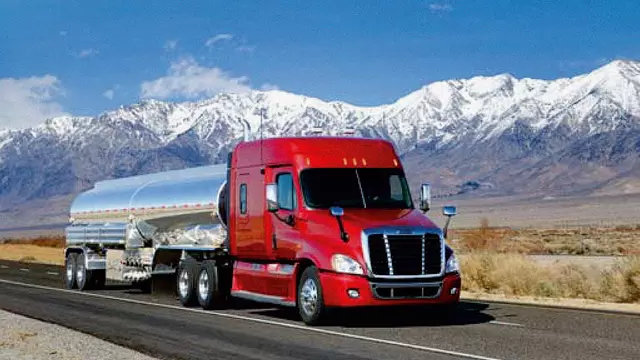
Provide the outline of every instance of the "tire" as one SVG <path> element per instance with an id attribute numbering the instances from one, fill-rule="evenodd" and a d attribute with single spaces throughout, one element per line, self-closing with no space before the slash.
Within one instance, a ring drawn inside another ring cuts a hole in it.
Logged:
<path id="1" fill-rule="evenodd" d="M 226 308 L 228 298 L 226 294 L 227 292 L 225 286 L 220 269 L 216 266 L 216 262 L 213 260 L 205 260 L 202 264 L 197 280 L 196 291 L 199 305 L 206 310 Z"/>
<path id="2" fill-rule="evenodd" d="M 68 253 L 65 259 L 65 270 L 64 277 L 65 287 L 68 289 L 76 289 L 76 275 L 75 277 L 76 269 L 76 263 L 77 253 Z"/>
<path id="3" fill-rule="evenodd" d="M 305 269 L 301 276 L 298 287 L 297 294 L 297 307 L 299 315 L 305 324 L 310 325 L 317 325 L 325 322 L 329 318 L 328 310 L 324 304 L 323 292 L 319 278 L 317 268 L 314 266 L 310 266 Z"/>
<path id="4" fill-rule="evenodd" d="M 75 275 L 77 284 L 77 288 L 82 291 L 91 289 L 94 284 L 94 272 L 86 269 L 85 262 L 86 255 L 83 253 L 78 253 L 76 259 L 76 268 Z"/>
<path id="5" fill-rule="evenodd" d="M 193 306 L 198 304 L 196 291 L 197 281 L 200 265 L 196 261 L 190 260 L 185 260 L 180 262 L 177 273 L 176 282 L 176 288 L 180 303 L 184 306 Z"/>

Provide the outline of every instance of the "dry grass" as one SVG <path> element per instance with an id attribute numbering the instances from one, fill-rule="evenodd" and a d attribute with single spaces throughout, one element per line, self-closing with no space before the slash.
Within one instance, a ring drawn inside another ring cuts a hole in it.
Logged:
<path id="1" fill-rule="evenodd" d="M 591 269 L 572 264 L 560 265 L 553 267 L 545 267 L 521 254 L 502 254 L 484 251 L 480 251 L 461 255 L 461 272 L 464 279 L 463 284 L 463 291 L 476 292 L 495 294 L 552 298 L 577 298 L 611 302 L 640 303 L 640 256 L 631 256 L 618 260 L 612 268 L 595 272 Z"/>
<path id="2" fill-rule="evenodd" d="M 526 229 L 492 228 L 484 218 L 480 227 L 475 229 L 456 230 L 452 229 L 450 233 L 451 242 L 456 249 L 462 252 L 469 252 L 481 250 L 502 253 L 539 254 L 554 255 L 640 255 L 640 225 L 624 227 L 587 227 L 544 229 Z"/>
<path id="3" fill-rule="evenodd" d="M 40 237 L 25 239 L 7 239 L 0 241 L 1 243 L 6 244 L 32 245 L 43 247 L 58 248 L 65 248 L 65 236 L 40 236 Z"/>
<path id="4" fill-rule="evenodd" d="M 6 243 L 4 244 L 0 244 L 0 260 L 4 260 L 28 262 L 42 263 L 47 264 L 60 265 L 64 265 L 64 257 L 63 250 L 57 247 L 48 247 L 31 244 L 24 244 Z"/>

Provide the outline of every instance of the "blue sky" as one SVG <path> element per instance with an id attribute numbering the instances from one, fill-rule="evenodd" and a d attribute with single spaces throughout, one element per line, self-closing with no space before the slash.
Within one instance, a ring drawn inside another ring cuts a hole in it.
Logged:
<path id="1" fill-rule="evenodd" d="M 592 70 L 616 58 L 640 58 L 640 0 L 603 1 L 581 0 L 547 1 L 533 0 L 329 1 L 163 1 L 102 1 L 4 0 L 0 6 L 0 127 L 24 127 L 56 114 L 91 115 L 148 97 L 170 100 L 198 99 L 226 90 L 274 88 L 330 100 L 342 100 L 359 105 L 376 105 L 391 102 L 432 81 L 508 72 L 518 77 L 552 78 L 575 75 Z"/>

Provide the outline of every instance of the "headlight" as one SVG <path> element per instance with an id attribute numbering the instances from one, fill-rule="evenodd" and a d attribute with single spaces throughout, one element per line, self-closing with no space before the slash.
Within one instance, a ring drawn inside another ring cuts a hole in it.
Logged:
<path id="1" fill-rule="evenodd" d="M 332 262 L 331 260 L 332 266 L 334 271 L 341 273 L 357 274 L 361 275 L 364 274 L 363 269 L 359 263 L 350 257 L 341 254 L 337 254 L 332 256 Z"/>
<path id="2" fill-rule="evenodd" d="M 451 254 L 446 263 L 446 267 L 445 271 L 446 273 L 450 273 L 459 272 L 459 264 L 455 255 L 456 254 Z"/>

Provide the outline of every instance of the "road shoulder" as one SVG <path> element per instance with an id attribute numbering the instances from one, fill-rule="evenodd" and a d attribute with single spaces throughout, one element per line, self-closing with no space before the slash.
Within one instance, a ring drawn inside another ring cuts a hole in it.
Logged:
<path id="1" fill-rule="evenodd" d="M 0 356 L 0 360 L 16 360 L 20 359 L 43 360 L 59 359 L 72 360 L 124 359 L 131 360 L 153 360 L 153 358 L 134 351 L 99 339 L 95 337 L 71 330 L 61 326 L 55 325 L 14 314 L 0 309 Z"/>

